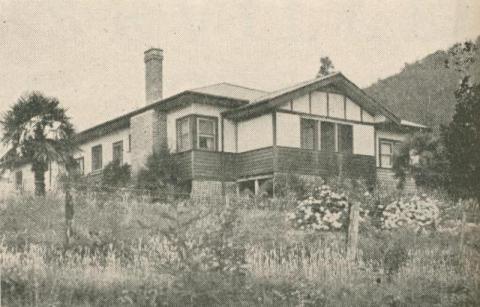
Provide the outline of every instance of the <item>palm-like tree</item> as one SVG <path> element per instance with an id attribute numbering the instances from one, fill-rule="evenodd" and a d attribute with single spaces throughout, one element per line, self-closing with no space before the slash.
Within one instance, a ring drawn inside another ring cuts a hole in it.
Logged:
<path id="1" fill-rule="evenodd" d="M 58 99 L 51 97 L 47 97 L 38 92 L 33 92 L 25 96 L 20 97 L 15 105 L 4 114 L 0 122 L 3 127 L 3 134 L 2 141 L 9 149 L 3 160 L 2 167 L 12 169 L 19 163 L 24 162 L 31 163 L 31 169 L 34 174 L 35 184 L 35 193 L 40 196 L 45 194 L 45 174 L 48 169 L 49 162 L 56 162 L 65 165 L 71 162 L 73 154 L 76 149 L 74 141 L 74 129 L 64 108 L 60 107 Z"/>

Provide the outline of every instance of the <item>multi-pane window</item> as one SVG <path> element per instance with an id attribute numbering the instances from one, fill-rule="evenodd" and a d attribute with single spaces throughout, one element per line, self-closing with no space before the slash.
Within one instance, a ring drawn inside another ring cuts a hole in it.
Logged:
<path id="1" fill-rule="evenodd" d="M 92 147 L 92 171 L 94 171 L 102 169 L 102 145 L 99 145 Z"/>
<path id="2" fill-rule="evenodd" d="M 381 141 L 380 142 L 379 154 L 380 160 L 380 167 L 387 168 L 391 168 L 393 165 L 394 145 L 394 142 L 388 141 L 383 140 Z"/>
<path id="3" fill-rule="evenodd" d="M 177 150 L 178 152 L 185 151 L 191 149 L 190 124 L 189 126 L 190 120 L 187 116 L 186 118 L 178 119 L 177 122 Z"/>
<path id="4" fill-rule="evenodd" d="M 84 159 L 85 158 L 81 157 L 76 159 L 75 160 L 76 165 L 75 165 L 77 173 L 80 175 L 83 175 L 84 173 Z"/>
<path id="5" fill-rule="evenodd" d="M 321 135 L 321 150 L 323 151 L 334 152 L 336 151 L 335 144 L 335 124 L 331 122 L 321 122 L 321 129 L 320 127 Z"/>
<path id="6" fill-rule="evenodd" d="M 120 141 L 118 142 L 113 143 L 112 154 L 112 160 L 114 161 L 118 161 L 121 166 L 123 163 L 123 141 Z"/>
<path id="7" fill-rule="evenodd" d="M 353 153 L 353 130 L 351 125 L 337 124 L 338 136 L 338 151 L 341 153 Z"/>
<path id="8" fill-rule="evenodd" d="M 216 121 L 212 119 L 202 118 L 197 118 L 197 132 L 198 136 L 197 139 L 198 143 L 197 145 L 198 149 L 205 150 L 214 151 L 216 147 Z"/>
<path id="9" fill-rule="evenodd" d="M 307 119 L 302 118 L 301 121 L 301 148 L 313 150 L 318 148 L 317 142 L 318 138 L 318 122 L 317 120 Z"/>

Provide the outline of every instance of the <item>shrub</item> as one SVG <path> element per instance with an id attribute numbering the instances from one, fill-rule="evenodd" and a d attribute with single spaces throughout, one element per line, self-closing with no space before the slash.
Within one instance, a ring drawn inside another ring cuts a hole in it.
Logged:
<path id="1" fill-rule="evenodd" d="M 131 169 L 130 165 L 126 164 L 121 165 L 119 160 L 114 160 L 107 164 L 103 170 L 101 184 L 108 187 L 123 187 L 127 186 L 130 181 L 131 177 Z"/>
<path id="2" fill-rule="evenodd" d="M 422 229 L 428 226 L 434 226 L 439 216 L 439 211 L 437 202 L 423 194 L 419 196 L 417 195 L 410 198 L 401 198 L 387 205 L 383 210 L 383 228 L 388 229 L 392 229 L 404 226 L 417 228 L 417 230 Z"/>
<path id="3" fill-rule="evenodd" d="M 296 228 L 302 229 L 322 230 L 326 231 L 331 230 L 339 230 L 348 226 L 348 215 L 349 205 L 347 197 L 344 193 L 338 193 L 334 191 L 327 185 L 322 185 L 321 187 L 315 188 L 311 196 L 304 200 L 300 201 L 295 211 L 289 214 L 288 218 Z"/>
<path id="4" fill-rule="evenodd" d="M 174 191 L 180 181 L 179 175 L 179 167 L 177 161 L 176 161 L 166 145 L 163 145 L 158 152 L 156 151 L 148 157 L 144 168 L 139 171 L 137 177 L 137 188 L 141 189 L 145 189 L 155 193 L 162 193 Z"/>

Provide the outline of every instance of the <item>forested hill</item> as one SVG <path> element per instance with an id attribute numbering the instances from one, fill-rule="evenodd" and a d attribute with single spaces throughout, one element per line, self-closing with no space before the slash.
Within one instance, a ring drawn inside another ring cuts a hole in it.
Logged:
<path id="1" fill-rule="evenodd" d="M 403 119 L 405 119 L 425 124 L 431 127 L 437 127 L 442 124 L 448 124 L 453 116 L 455 109 L 455 102 L 454 91 L 458 86 L 462 75 L 454 69 L 446 67 L 445 63 L 448 58 L 448 52 L 441 50 L 435 52 L 416 62 L 411 64 L 406 64 L 400 73 L 379 81 L 365 89 L 366 92 L 378 101 L 384 104 Z M 480 52 L 477 50 L 475 57 L 476 61 L 470 67 L 470 71 L 476 83 L 480 81 Z M 480 40 L 480 35 L 475 42 L 479 47 Z"/>

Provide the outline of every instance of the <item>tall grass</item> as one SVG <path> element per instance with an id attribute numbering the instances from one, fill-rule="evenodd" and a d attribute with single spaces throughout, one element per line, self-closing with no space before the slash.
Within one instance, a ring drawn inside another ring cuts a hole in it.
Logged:
<path id="1" fill-rule="evenodd" d="M 454 231 L 417 236 L 402 231 L 383 233 L 368 231 L 360 235 L 360 251 L 356 262 L 346 261 L 344 249 L 344 234 L 310 234 L 292 230 L 285 221 L 285 213 L 269 210 L 240 210 L 233 240 L 245 247 L 245 276 L 239 279 L 230 273 L 198 268 L 193 271 L 185 271 L 174 242 L 168 240 L 158 231 L 169 227 L 165 215 L 169 206 L 135 201 L 99 202 L 87 199 L 76 204 L 76 245 L 68 249 L 63 249 L 63 208 L 61 198 L 47 198 L 40 202 L 35 198 L 12 199 L 2 205 L 0 211 L 1 233 L 0 252 L 2 299 L 5 306 L 121 306 L 228 305 L 253 306 L 257 305 L 314 306 L 476 306 L 480 301 L 480 230 L 474 227 L 467 232 L 467 245 L 464 253 L 460 253 L 457 242 L 458 234 Z M 406 257 L 397 257 L 404 251 Z M 198 233 L 203 228 L 193 228 Z"/>

